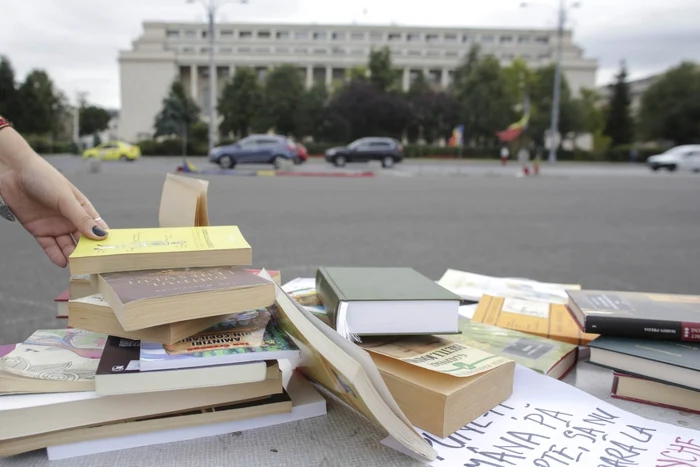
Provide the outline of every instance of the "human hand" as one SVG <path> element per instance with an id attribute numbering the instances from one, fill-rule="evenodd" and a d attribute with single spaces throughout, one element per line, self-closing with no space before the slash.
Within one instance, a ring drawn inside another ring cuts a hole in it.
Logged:
<path id="1" fill-rule="evenodd" d="M 0 176 L 0 195 L 8 206 L 17 220 L 38 242 L 52 262 L 61 267 L 67 267 L 68 258 L 73 251 L 80 234 L 95 240 L 106 238 L 108 227 L 86 197 L 68 180 L 57 170 L 42 158 L 33 152 L 23 157 L 21 163 L 11 167 Z"/>

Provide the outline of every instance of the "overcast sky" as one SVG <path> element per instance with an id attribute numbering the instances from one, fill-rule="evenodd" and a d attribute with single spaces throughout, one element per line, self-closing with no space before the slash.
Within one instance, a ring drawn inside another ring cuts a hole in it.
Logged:
<path id="1" fill-rule="evenodd" d="M 168 21 L 204 21 L 204 10 L 200 3 L 188 4 L 186 0 L 123 0 L 119 2 L 99 0 L 16 0 L 2 3 L 0 7 L 0 54 L 10 57 L 19 80 L 32 68 L 42 68 L 48 71 L 58 86 L 73 100 L 77 90 L 88 91 L 88 101 L 116 109 L 120 104 L 117 56 L 119 50 L 128 49 L 132 40 L 139 37 L 143 20 Z M 632 77 L 641 77 L 661 71 L 686 59 L 700 61 L 700 0 L 583 0 L 580 8 L 571 10 L 569 26 L 573 28 L 575 41 L 584 48 L 586 57 L 599 59 L 598 84 L 608 82 L 615 73 L 622 59 L 626 60 Z M 250 0 L 248 5 L 230 3 L 221 7 L 218 21 L 327 23 L 342 24 L 352 23 L 474 27 L 556 27 L 555 7 L 559 0 L 539 0 L 532 7 L 520 8 L 520 0 L 436 0 L 411 2 L 394 0 Z"/>

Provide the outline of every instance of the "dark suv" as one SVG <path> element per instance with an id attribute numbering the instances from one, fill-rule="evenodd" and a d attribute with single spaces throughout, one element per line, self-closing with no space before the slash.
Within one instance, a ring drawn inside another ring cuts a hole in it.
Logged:
<path id="1" fill-rule="evenodd" d="M 296 163 L 299 158 L 297 146 L 294 142 L 283 136 L 271 134 L 260 134 L 246 137 L 233 144 L 215 147 L 209 155 L 209 161 L 218 164 L 224 168 L 233 168 L 239 164 L 272 164 L 279 169 L 285 159 Z"/>
<path id="2" fill-rule="evenodd" d="M 347 163 L 358 162 L 381 161 L 383 167 L 387 168 L 392 167 L 395 163 L 400 162 L 404 159 L 403 148 L 400 142 L 395 139 L 386 137 L 367 137 L 358 139 L 346 147 L 336 147 L 328 149 L 325 153 L 325 160 L 339 167 L 343 166 Z"/>

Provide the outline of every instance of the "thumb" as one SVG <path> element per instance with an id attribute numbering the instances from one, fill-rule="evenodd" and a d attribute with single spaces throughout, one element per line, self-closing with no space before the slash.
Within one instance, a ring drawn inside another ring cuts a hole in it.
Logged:
<path id="1" fill-rule="evenodd" d="M 62 215 L 84 236 L 91 239 L 96 240 L 104 239 L 107 235 L 107 231 L 101 228 L 74 196 L 70 195 L 62 198 L 59 202 L 59 210 Z"/>

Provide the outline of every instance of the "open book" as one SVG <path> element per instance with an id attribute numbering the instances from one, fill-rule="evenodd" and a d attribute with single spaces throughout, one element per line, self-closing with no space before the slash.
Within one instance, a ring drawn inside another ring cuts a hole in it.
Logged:
<path id="1" fill-rule="evenodd" d="M 275 311 L 279 325 L 288 334 L 301 350 L 301 358 L 291 363 L 314 382 L 322 386 L 373 422 L 382 427 L 396 440 L 417 456 L 429 462 L 436 458 L 436 452 L 431 446 L 416 430 L 401 410 L 389 391 L 376 366 L 367 352 L 353 343 L 345 339 L 286 294 L 279 285 L 275 284 L 276 292 L 276 300 Z M 268 280 L 272 280 L 267 271 L 262 270 L 260 275 Z"/>
<path id="2" fill-rule="evenodd" d="M 209 226 L 207 199 L 208 181 L 174 174 L 167 174 L 163 187 L 159 209 L 159 227 L 168 227 Z"/>

